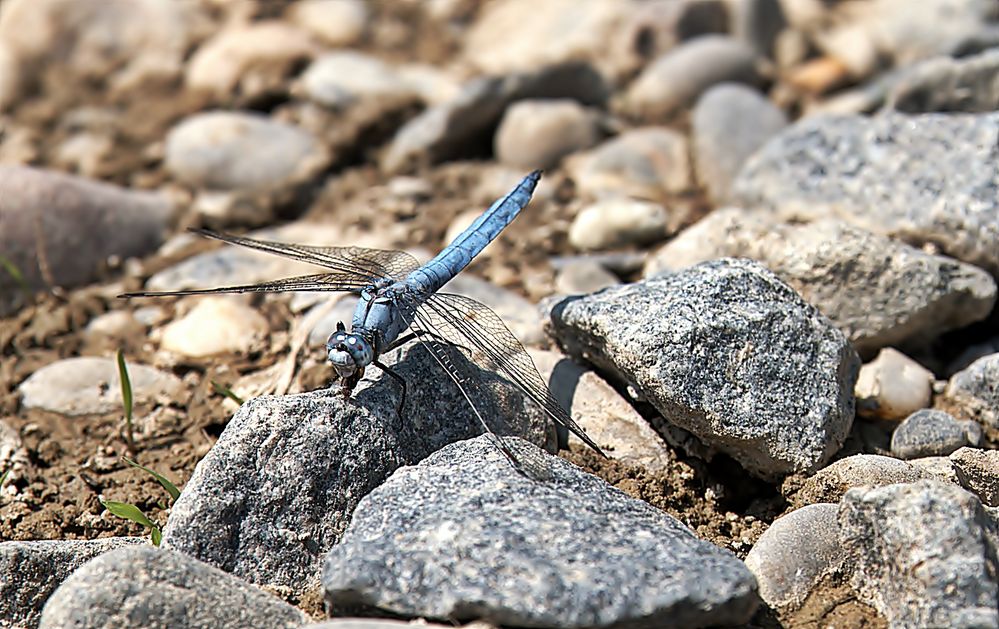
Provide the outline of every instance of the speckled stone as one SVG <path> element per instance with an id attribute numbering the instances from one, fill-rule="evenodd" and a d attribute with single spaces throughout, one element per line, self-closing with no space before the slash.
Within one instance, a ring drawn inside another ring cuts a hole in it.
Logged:
<path id="1" fill-rule="evenodd" d="M 295 628 L 309 620 L 304 612 L 225 572 L 184 554 L 147 545 L 135 545 L 106 553 L 85 564 L 62 583 L 45 605 L 39 626 L 43 629 L 74 627 L 85 629 L 132 626 L 154 629 L 174 629 L 180 627 L 212 627 L 219 629 L 254 627 Z"/>
<path id="2" fill-rule="evenodd" d="M 517 473 L 487 439 L 479 438 L 450 445 L 417 466 L 403 468 L 361 502 L 343 539 L 327 556 L 322 576 L 328 605 L 365 604 L 404 615 L 465 621 L 478 618 L 501 625 L 551 627 L 590 627 L 622 624 L 636 627 L 740 624 L 748 621 L 756 607 L 755 581 L 742 562 L 730 553 L 701 540 L 674 518 L 613 488 L 562 459 L 552 457 L 524 443 L 516 449 L 540 458 L 548 476 L 541 481 Z"/>
<path id="3" fill-rule="evenodd" d="M 981 439 L 981 427 L 976 423 L 968 420 L 960 421 L 944 411 L 932 409 L 922 409 L 908 416 L 895 430 L 892 436 L 891 447 L 892 454 L 904 459 L 916 458 L 926 456 L 946 456 L 965 446 L 977 446 Z"/>
<path id="4" fill-rule="evenodd" d="M 460 392 L 422 346 L 410 346 L 381 358 L 408 382 L 405 406 L 399 416 L 400 384 L 376 368 L 371 370 L 347 400 L 337 388 L 296 395 L 258 397 L 246 402 L 229 422 L 210 452 L 201 460 L 172 509 L 164 531 L 164 545 L 224 569 L 252 583 L 281 585 L 300 593 L 318 582 L 321 556 L 339 540 L 358 501 L 402 465 L 413 464 L 448 443 L 480 434 L 483 429 Z M 495 374 L 467 366 L 478 379 L 476 392 L 481 414 L 498 433 L 526 436 L 536 443 L 554 448 L 554 429 L 545 413 L 505 387 L 502 400 L 488 394 L 503 382 Z"/>
<path id="5" fill-rule="evenodd" d="M 552 334 L 569 355 L 587 360 L 629 385 L 658 409 L 664 418 L 738 460 L 749 472 L 769 480 L 796 471 L 815 471 L 837 451 L 851 428 L 854 412 L 853 389 L 860 361 L 842 333 L 777 277 L 757 263 L 745 260 L 724 259 L 700 264 L 671 275 L 607 289 L 593 295 L 567 298 L 551 309 Z"/>

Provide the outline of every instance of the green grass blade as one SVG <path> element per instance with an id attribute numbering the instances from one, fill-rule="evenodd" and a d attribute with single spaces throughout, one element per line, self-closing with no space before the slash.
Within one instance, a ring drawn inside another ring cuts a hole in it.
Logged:
<path id="1" fill-rule="evenodd" d="M 157 527 L 153 526 L 150 531 L 151 541 L 154 546 L 159 546 L 161 542 L 162 538 L 162 534 L 161 530 Z"/>
<path id="2" fill-rule="evenodd" d="M 26 298 L 30 301 L 31 295 L 31 290 L 23 274 L 20 270 L 11 260 L 4 256 L 0 255 L 0 265 L 15 281 Z"/>
<path id="3" fill-rule="evenodd" d="M 131 424 L 133 408 L 133 397 L 131 384 L 124 356 L 123 350 L 119 348 L 116 353 L 117 362 L 121 385 L 122 397 L 127 421 Z"/>
<path id="4" fill-rule="evenodd" d="M 148 519 L 142 511 L 136 506 L 131 504 L 100 499 L 101 504 L 111 513 L 116 516 L 139 524 L 151 530 L 159 528 L 152 521 Z"/>
<path id="5" fill-rule="evenodd" d="M 6 469 L 0 477 L 0 486 L 1 488 L 4 482 L 5 482 L 10 472 L 10 469 Z"/>
<path id="6" fill-rule="evenodd" d="M 176 501 L 180 494 L 180 491 L 172 482 L 162 475 L 126 457 L 121 458 L 128 464 L 136 468 L 144 471 L 154 477 L 170 495 L 173 501 Z"/>
<path id="7" fill-rule="evenodd" d="M 211 383 L 216 393 L 225 396 L 241 406 L 244 404 L 244 400 L 238 396 L 229 388 L 213 380 Z"/>

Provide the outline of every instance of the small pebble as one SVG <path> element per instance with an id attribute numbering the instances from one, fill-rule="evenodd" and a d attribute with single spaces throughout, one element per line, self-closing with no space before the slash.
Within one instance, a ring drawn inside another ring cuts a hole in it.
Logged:
<path id="1" fill-rule="evenodd" d="M 837 503 L 850 488 L 866 485 L 879 486 L 901 483 L 909 483 L 932 477 L 930 473 L 910 463 L 892 457 L 869 454 L 858 454 L 841 459 L 820 470 L 806 480 L 802 486 L 792 497 L 792 505 L 796 507 L 817 503 Z"/>
<path id="2" fill-rule="evenodd" d="M 327 45 L 335 47 L 348 46 L 357 42 L 365 31 L 369 17 L 368 5 L 362 0 L 302 0 L 288 7 L 287 16 L 291 22 L 315 35 Z"/>
<path id="3" fill-rule="evenodd" d="M 394 100 L 413 96 L 414 92 L 393 67 L 374 57 L 354 51 L 339 51 L 325 54 L 312 63 L 303 75 L 301 81 L 305 94 L 314 101 L 333 108 L 343 108 L 362 100 L 372 102 L 376 99 Z"/>
<path id="4" fill-rule="evenodd" d="M 910 459 L 928 456 L 946 456 L 965 446 L 978 446 L 982 436 L 980 426 L 972 421 L 959 421 L 946 412 L 933 409 L 921 409 L 908 416 L 894 431 L 891 442 L 891 453 L 903 459 Z"/>
<path id="5" fill-rule="evenodd" d="M 732 183 L 745 161 L 763 144 L 787 125 L 786 115 L 756 89 L 740 84 L 721 84 L 710 89 L 699 99 L 691 114 L 691 134 L 698 180 L 706 188 L 711 199 L 717 204 L 727 202 L 730 198 Z"/>
<path id="6" fill-rule="evenodd" d="M 572 246 L 581 250 L 599 250 L 638 244 L 648 244 L 665 238 L 668 234 L 667 227 L 669 220 L 668 212 L 663 206 L 650 202 L 619 197 L 603 199 L 580 210 L 569 228 L 569 241 Z"/>
<path id="7" fill-rule="evenodd" d="M 106 336 L 116 338 L 124 338 L 131 334 L 139 332 L 143 329 L 143 325 L 130 312 L 123 310 L 113 310 L 92 319 L 85 329 L 86 333 Z"/>
<path id="8" fill-rule="evenodd" d="M 725 35 L 705 35 L 690 40 L 665 53 L 648 66 L 628 88 L 625 98 L 625 106 L 629 112 L 646 120 L 664 121 L 694 103 L 703 93 L 716 84 L 729 81 L 756 85 L 761 79 L 757 69 L 757 57 L 753 49 L 746 43 Z"/>
<path id="9" fill-rule="evenodd" d="M 806 598 L 815 584 L 824 576 L 837 571 L 847 558 L 838 540 L 839 528 L 837 521 L 838 505 L 829 503 L 818 503 L 805 506 L 775 520 L 757 541 L 745 559 L 746 565 L 758 580 L 760 597 L 770 606 L 776 608 L 797 608 Z"/>
<path id="10" fill-rule="evenodd" d="M 236 25 L 218 32 L 199 46 L 187 63 L 185 81 L 189 89 L 208 93 L 221 97 L 229 96 L 241 83 L 246 96 L 252 96 L 254 91 L 265 91 L 270 84 L 279 85 L 284 82 L 286 73 L 298 62 L 314 57 L 319 49 L 307 32 L 294 25 L 279 20 L 271 20 Z"/>
<path id="11" fill-rule="evenodd" d="M 864 417 L 891 420 L 901 419 L 929 405 L 934 378 L 931 372 L 900 352 L 892 348 L 883 348 L 874 361 L 864 365 L 861 369 L 855 390 L 858 401 L 858 414 Z"/>
<path id="12" fill-rule="evenodd" d="M 576 294 L 589 294 L 610 286 L 620 283 L 619 279 L 598 262 L 591 260 L 581 259 L 565 265 L 557 272 L 555 279 L 555 289 L 557 293 L 569 295 Z"/>
<path id="13" fill-rule="evenodd" d="M 999 387 L 995 387 L 999 379 L 999 352 L 979 358 L 966 368 L 951 377 L 945 392 L 946 397 L 969 415 L 974 417 L 987 427 L 994 429 L 999 428 Z"/>
<path id="14" fill-rule="evenodd" d="M 223 111 L 211 111 L 193 115 L 184 120 L 169 131 L 166 141 L 165 155 L 166 167 L 176 177 L 190 185 L 226 190 L 239 189 L 259 190 L 273 188 L 303 180 L 316 173 L 326 162 L 325 150 L 312 135 L 303 129 L 254 113 Z"/>
<path id="15" fill-rule="evenodd" d="M 171 323 L 163 329 L 160 344 L 162 349 L 191 357 L 201 357 L 230 352 L 238 353 L 247 351 L 258 344 L 269 332 L 269 324 L 259 313 L 242 302 L 231 297 L 206 297 L 197 299 L 197 305 L 182 318 Z"/>
<path id="16" fill-rule="evenodd" d="M 500 162 L 521 169 L 547 169 L 555 167 L 564 156 L 595 145 L 600 136 L 596 111 L 586 109 L 576 101 L 565 99 L 549 100 L 530 100 L 520 101 L 507 108 L 494 138 L 494 150 Z"/>
<path id="17" fill-rule="evenodd" d="M 687 191 L 693 187 L 693 177 L 690 163 L 688 142 L 684 136 L 675 130 L 662 127 L 646 127 L 629 130 L 589 151 L 572 156 L 567 161 L 566 165 L 581 194 L 596 197 L 614 195 L 625 195 L 646 200 L 658 200 Z"/>

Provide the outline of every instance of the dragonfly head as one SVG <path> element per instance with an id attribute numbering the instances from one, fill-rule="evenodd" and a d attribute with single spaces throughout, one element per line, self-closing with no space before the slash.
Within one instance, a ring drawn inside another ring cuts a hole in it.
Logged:
<path id="1" fill-rule="evenodd" d="M 332 333 L 327 342 L 328 359 L 340 377 L 345 379 L 355 374 L 358 370 L 362 369 L 374 360 L 374 347 L 363 335 L 347 332 L 342 321 L 337 326 L 337 330 Z"/>

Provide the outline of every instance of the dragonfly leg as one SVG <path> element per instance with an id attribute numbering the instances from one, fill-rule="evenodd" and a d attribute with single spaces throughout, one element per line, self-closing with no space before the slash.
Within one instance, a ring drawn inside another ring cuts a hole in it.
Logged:
<path id="1" fill-rule="evenodd" d="M 405 405 L 407 387 L 405 379 L 391 368 L 376 360 L 372 364 L 378 367 L 387 374 L 399 382 L 401 387 L 401 397 L 400 402 L 397 408 L 398 414 L 401 416 L 403 412 Z"/>

